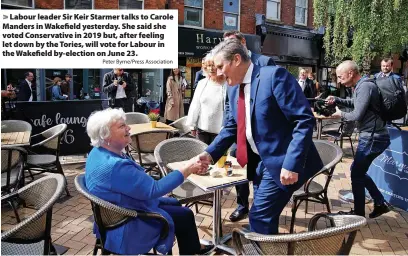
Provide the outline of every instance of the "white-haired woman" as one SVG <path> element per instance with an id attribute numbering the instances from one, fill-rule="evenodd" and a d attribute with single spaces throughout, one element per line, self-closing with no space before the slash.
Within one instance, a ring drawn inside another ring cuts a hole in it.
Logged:
<path id="1" fill-rule="evenodd" d="M 190 106 L 187 119 L 186 124 L 192 127 L 192 134 L 198 138 L 201 141 L 207 144 L 211 144 L 211 143 L 220 131 L 223 125 L 225 104 L 227 87 L 226 78 L 222 75 L 217 77 L 217 70 L 214 64 L 213 57 L 210 52 L 205 58 L 205 69 L 202 70 L 206 76 L 206 78 L 199 81 Z"/>
<path id="2" fill-rule="evenodd" d="M 107 231 L 105 246 L 109 251 L 118 254 L 146 254 L 153 248 L 164 254 L 172 249 L 175 235 L 177 237 L 180 254 L 203 254 L 212 248 L 200 245 L 193 212 L 188 208 L 182 207 L 176 199 L 164 196 L 183 183 L 184 179 L 192 173 L 197 173 L 208 167 L 209 162 L 199 162 L 192 159 L 186 167 L 172 172 L 168 175 L 157 181 L 145 173 L 143 168 L 123 154 L 124 149 L 131 141 L 129 132 L 130 128 L 125 122 L 125 114 L 122 109 L 106 109 L 92 114 L 89 118 L 87 125 L 87 132 L 93 147 L 86 162 L 85 173 L 86 186 L 92 194 L 122 207 L 143 211 L 159 213 L 166 218 L 170 226 L 169 234 L 165 239 L 160 239 L 161 226 L 159 222 L 142 220 L 138 218 L 132 219 L 116 229 Z M 96 230 L 96 235 L 100 236 Z"/>

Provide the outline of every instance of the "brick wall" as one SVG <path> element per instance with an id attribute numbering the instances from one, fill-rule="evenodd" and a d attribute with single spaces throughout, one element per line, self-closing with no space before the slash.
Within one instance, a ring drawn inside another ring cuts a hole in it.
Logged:
<path id="1" fill-rule="evenodd" d="M 206 0 L 204 4 L 204 28 L 212 29 L 223 30 L 223 1 L 221 0 L 214 0 L 210 1 Z"/>
<path id="2" fill-rule="evenodd" d="M 42 9 L 63 9 L 64 7 L 64 5 L 63 1 L 65 0 L 36 0 L 35 3 L 35 8 Z"/>
<path id="3" fill-rule="evenodd" d="M 185 24 L 184 23 L 184 0 L 168 0 L 169 2 L 169 9 L 177 9 L 178 11 L 178 23 L 181 25 Z"/>
<path id="4" fill-rule="evenodd" d="M 241 10 L 240 16 L 240 31 L 244 33 L 253 34 L 255 34 L 255 22 L 256 4 L 257 0 L 241 0 L 241 5 L 240 12 Z"/>
<path id="5" fill-rule="evenodd" d="M 117 0 L 94 0 L 94 8 L 97 9 L 118 9 L 119 7 L 119 1 Z"/>
<path id="6" fill-rule="evenodd" d="M 144 8 L 147 9 L 165 9 L 165 6 L 166 0 L 145 0 L 144 4 Z"/>

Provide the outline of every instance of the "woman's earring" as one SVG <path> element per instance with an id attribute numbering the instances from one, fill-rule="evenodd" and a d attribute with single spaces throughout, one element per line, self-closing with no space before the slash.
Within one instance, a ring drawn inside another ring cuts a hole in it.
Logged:
<path id="1" fill-rule="evenodd" d="M 110 141 L 108 141 L 107 143 L 108 147 L 110 145 Z"/>

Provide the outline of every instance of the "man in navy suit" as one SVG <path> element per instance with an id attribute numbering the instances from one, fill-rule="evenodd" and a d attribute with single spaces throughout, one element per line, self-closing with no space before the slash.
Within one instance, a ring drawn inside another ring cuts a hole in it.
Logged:
<path id="1" fill-rule="evenodd" d="M 249 197 L 250 191 L 248 183 L 235 186 L 237 195 L 237 208 L 233 211 L 229 217 L 230 221 L 235 222 L 241 220 L 245 218 L 249 212 Z M 253 64 L 260 66 L 274 66 L 275 62 L 270 57 L 254 53 L 248 50 L 248 54 L 250 57 Z M 250 150 L 249 153 L 252 157 L 250 157 L 254 160 L 250 162 L 249 166 L 247 166 L 248 172 L 248 179 L 252 181 L 255 172 L 257 167 L 260 160 L 259 156 Z M 223 34 L 224 40 L 233 39 L 238 39 L 245 48 L 247 48 L 246 43 L 245 37 L 241 32 L 237 31 L 228 31 Z M 236 143 L 231 148 L 231 155 L 235 157 L 236 149 Z M 226 99 L 225 113 L 228 112 L 229 105 L 228 102 L 228 95 Z M 225 115 L 225 122 L 228 118 L 226 113 Z"/>
<path id="2" fill-rule="evenodd" d="M 300 188 L 306 180 L 322 168 L 323 164 L 312 141 L 313 128 L 315 121 L 309 104 L 294 77 L 284 68 L 273 66 L 260 67 L 252 63 L 244 46 L 237 39 L 230 39 L 222 42 L 213 49 L 215 65 L 219 75 L 225 75 L 229 84 L 228 93 L 230 104 L 228 119 L 225 125 L 213 142 L 198 158 L 203 161 L 217 161 L 233 143 L 237 141 L 237 160 L 240 165 L 244 166 L 252 161 L 251 156 L 247 151 L 251 150 L 261 158 L 255 173 L 253 182 L 254 190 L 254 200 L 249 215 L 250 226 L 252 231 L 263 234 L 273 234 L 278 233 L 279 217 L 283 209 L 290 199 L 294 191 Z"/>
<path id="3" fill-rule="evenodd" d="M 17 87 L 17 101 L 32 101 L 33 99 L 32 87 L 32 82 L 34 78 L 34 76 L 32 72 L 27 72 L 23 75 L 25 75 L 25 79 L 20 82 Z"/>

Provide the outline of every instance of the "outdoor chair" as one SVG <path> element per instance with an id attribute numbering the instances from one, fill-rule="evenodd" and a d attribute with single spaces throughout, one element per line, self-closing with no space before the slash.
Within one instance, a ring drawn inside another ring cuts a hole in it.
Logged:
<path id="1" fill-rule="evenodd" d="M 134 152 L 137 154 L 137 158 L 139 163 L 142 167 L 146 168 L 146 172 L 154 178 L 159 179 L 161 175 L 160 171 L 156 171 L 154 167 L 158 166 L 157 165 L 154 155 L 154 151 L 156 147 L 159 143 L 172 137 L 173 135 L 173 131 L 156 129 L 157 130 L 138 133 L 131 136 L 132 141 L 130 145 L 127 149 L 129 155 Z M 158 175 L 152 175 L 152 172 Z"/>
<path id="2" fill-rule="evenodd" d="M 31 124 L 25 121 L 19 120 L 3 120 L 5 121 L 1 121 L 1 131 L 2 133 L 15 132 L 21 132 L 32 131 L 32 127 Z"/>
<path id="3" fill-rule="evenodd" d="M 327 194 L 328 187 L 333 175 L 336 166 L 340 161 L 343 155 L 343 151 L 339 147 L 339 146 L 331 142 L 319 140 L 314 140 L 314 144 L 324 165 L 323 168 L 314 175 L 307 181 L 303 187 L 296 191 L 294 193 L 292 197 L 292 214 L 290 228 L 290 233 L 293 233 L 294 229 L 294 225 L 296 213 L 300 205 L 304 200 L 306 203 L 305 207 L 305 211 L 307 214 L 308 203 L 309 201 L 326 205 L 327 211 L 331 213 L 329 201 Z M 316 181 L 317 177 L 319 177 L 322 175 L 326 176 L 324 186 Z"/>
<path id="4" fill-rule="evenodd" d="M 208 146 L 208 145 L 196 139 L 188 138 L 173 138 L 162 142 L 155 148 L 154 154 L 155 158 L 163 177 L 172 171 L 166 165 L 170 163 L 179 162 L 188 160 L 202 153 Z M 210 204 L 208 200 L 214 197 L 214 192 L 205 192 L 201 189 L 186 179 L 181 185 L 172 191 L 172 196 L 178 199 L 181 204 L 185 204 L 186 208 L 195 205 L 197 214 L 198 212 L 198 208 L 197 203 Z"/>
<path id="5" fill-rule="evenodd" d="M 195 138 L 195 137 L 191 135 L 191 127 L 190 127 L 185 124 L 187 119 L 187 116 L 183 116 L 185 117 L 180 118 L 173 122 L 169 124 L 171 126 L 178 129 L 177 135 L 179 135 L 176 137 L 184 137 Z"/>
<path id="6" fill-rule="evenodd" d="M 93 253 L 95 256 L 100 248 L 102 255 L 111 254 L 116 252 L 111 252 L 104 248 L 107 232 L 114 229 L 118 228 L 134 218 L 140 218 L 143 220 L 153 220 L 162 222 L 161 239 L 167 238 L 169 230 L 169 225 L 166 219 L 161 214 L 147 212 L 137 211 L 121 207 L 101 199 L 91 194 L 86 187 L 85 178 L 85 174 L 80 174 L 75 179 L 75 185 L 77 190 L 91 202 L 94 219 L 100 234 L 100 238 L 96 240 Z M 143 230 L 139 231 L 143 233 Z"/>
<path id="7" fill-rule="evenodd" d="M 150 123 L 150 119 L 149 118 L 146 114 L 142 113 L 135 112 L 131 112 L 129 113 L 125 113 L 126 120 L 126 124 L 128 125 L 137 124 L 146 123 Z"/>
<path id="8" fill-rule="evenodd" d="M 53 247 L 51 241 L 52 207 L 61 195 L 65 186 L 65 181 L 63 176 L 58 174 L 49 174 L 6 196 L 0 200 L 8 200 L 13 197 L 23 200 L 28 207 L 36 210 L 35 212 L 10 229 L 1 233 L 1 251 L 2 255 L 49 255 Z"/>
<path id="9" fill-rule="evenodd" d="M 27 152 L 22 148 L 3 145 L 1 148 L 1 195 L 4 196 L 18 190 L 19 187 L 21 187 L 24 181 L 23 178 L 23 168 Z M 8 203 L 11 207 L 15 215 L 17 222 L 20 222 L 20 220 L 17 209 L 15 203 L 19 204 L 18 203 L 13 196 L 9 200 L 1 201 Z"/>
<path id="10" fill-rule="evenodd" d="M 356 122 L 352 121 L 344 121 L 340 122 L 337 123 L 340 123 L 340 127 L 336 130 L 332 130 L 322 131 L 322 135 L 325 135 L 330 137 L 333 138 L 335 143 L 338 144 L 340 141 L 340 148 L 343 149 L 343 139 L 348 139 L 350 143 L 353 157 L 355 156 L 354 149 L 352 139 L 352 134 L 354 133 L 356 126 Z M 331 124 L 336 124 L 334 123 L 333 123 Z"/>
<path id="11" fill-rule="evenodd" d="M 24 169 L 29 171 L 32 179 L 34 180 L 33 173 L 32 175 L 31 170 L 38 171 L 41 173 L 45 172 L 58 173 L 63 175 L 66 181 L 66 178 L 61 165 L 59 159 L 61 140 L 62 137 L 67 128 L 67 124 L 60 124 L 50 128 L 43 132 L 38 134 L 31 137 L 33 139 L 42 140 L 37 143 L 33 144 L 29 149 L 26 165 L 25 165 Z M 34 152 L 38 150 L 45 151 L 50 154 L 41 154 Z M 66 194 L 70 197 L 70 194 L 67 187 L 65 187 Z"/>
<path id="12" fill-rule="evenodd" d="M 354 215 L 345 215 L 317 214 L 310 219 L 308 231 L 295 234 L 288 234 L 266 235 L 260 234 L 243 229 L 234 228 L 232 236 L 235 249 L 238 255 L 348 255 L 353 244 L 357 231 L 361 228 L 366 225 L 366 218 Z M 332 227 L 316 230 L 317 222 L 321 217 L 327 218 L 330 222 Z"/>

